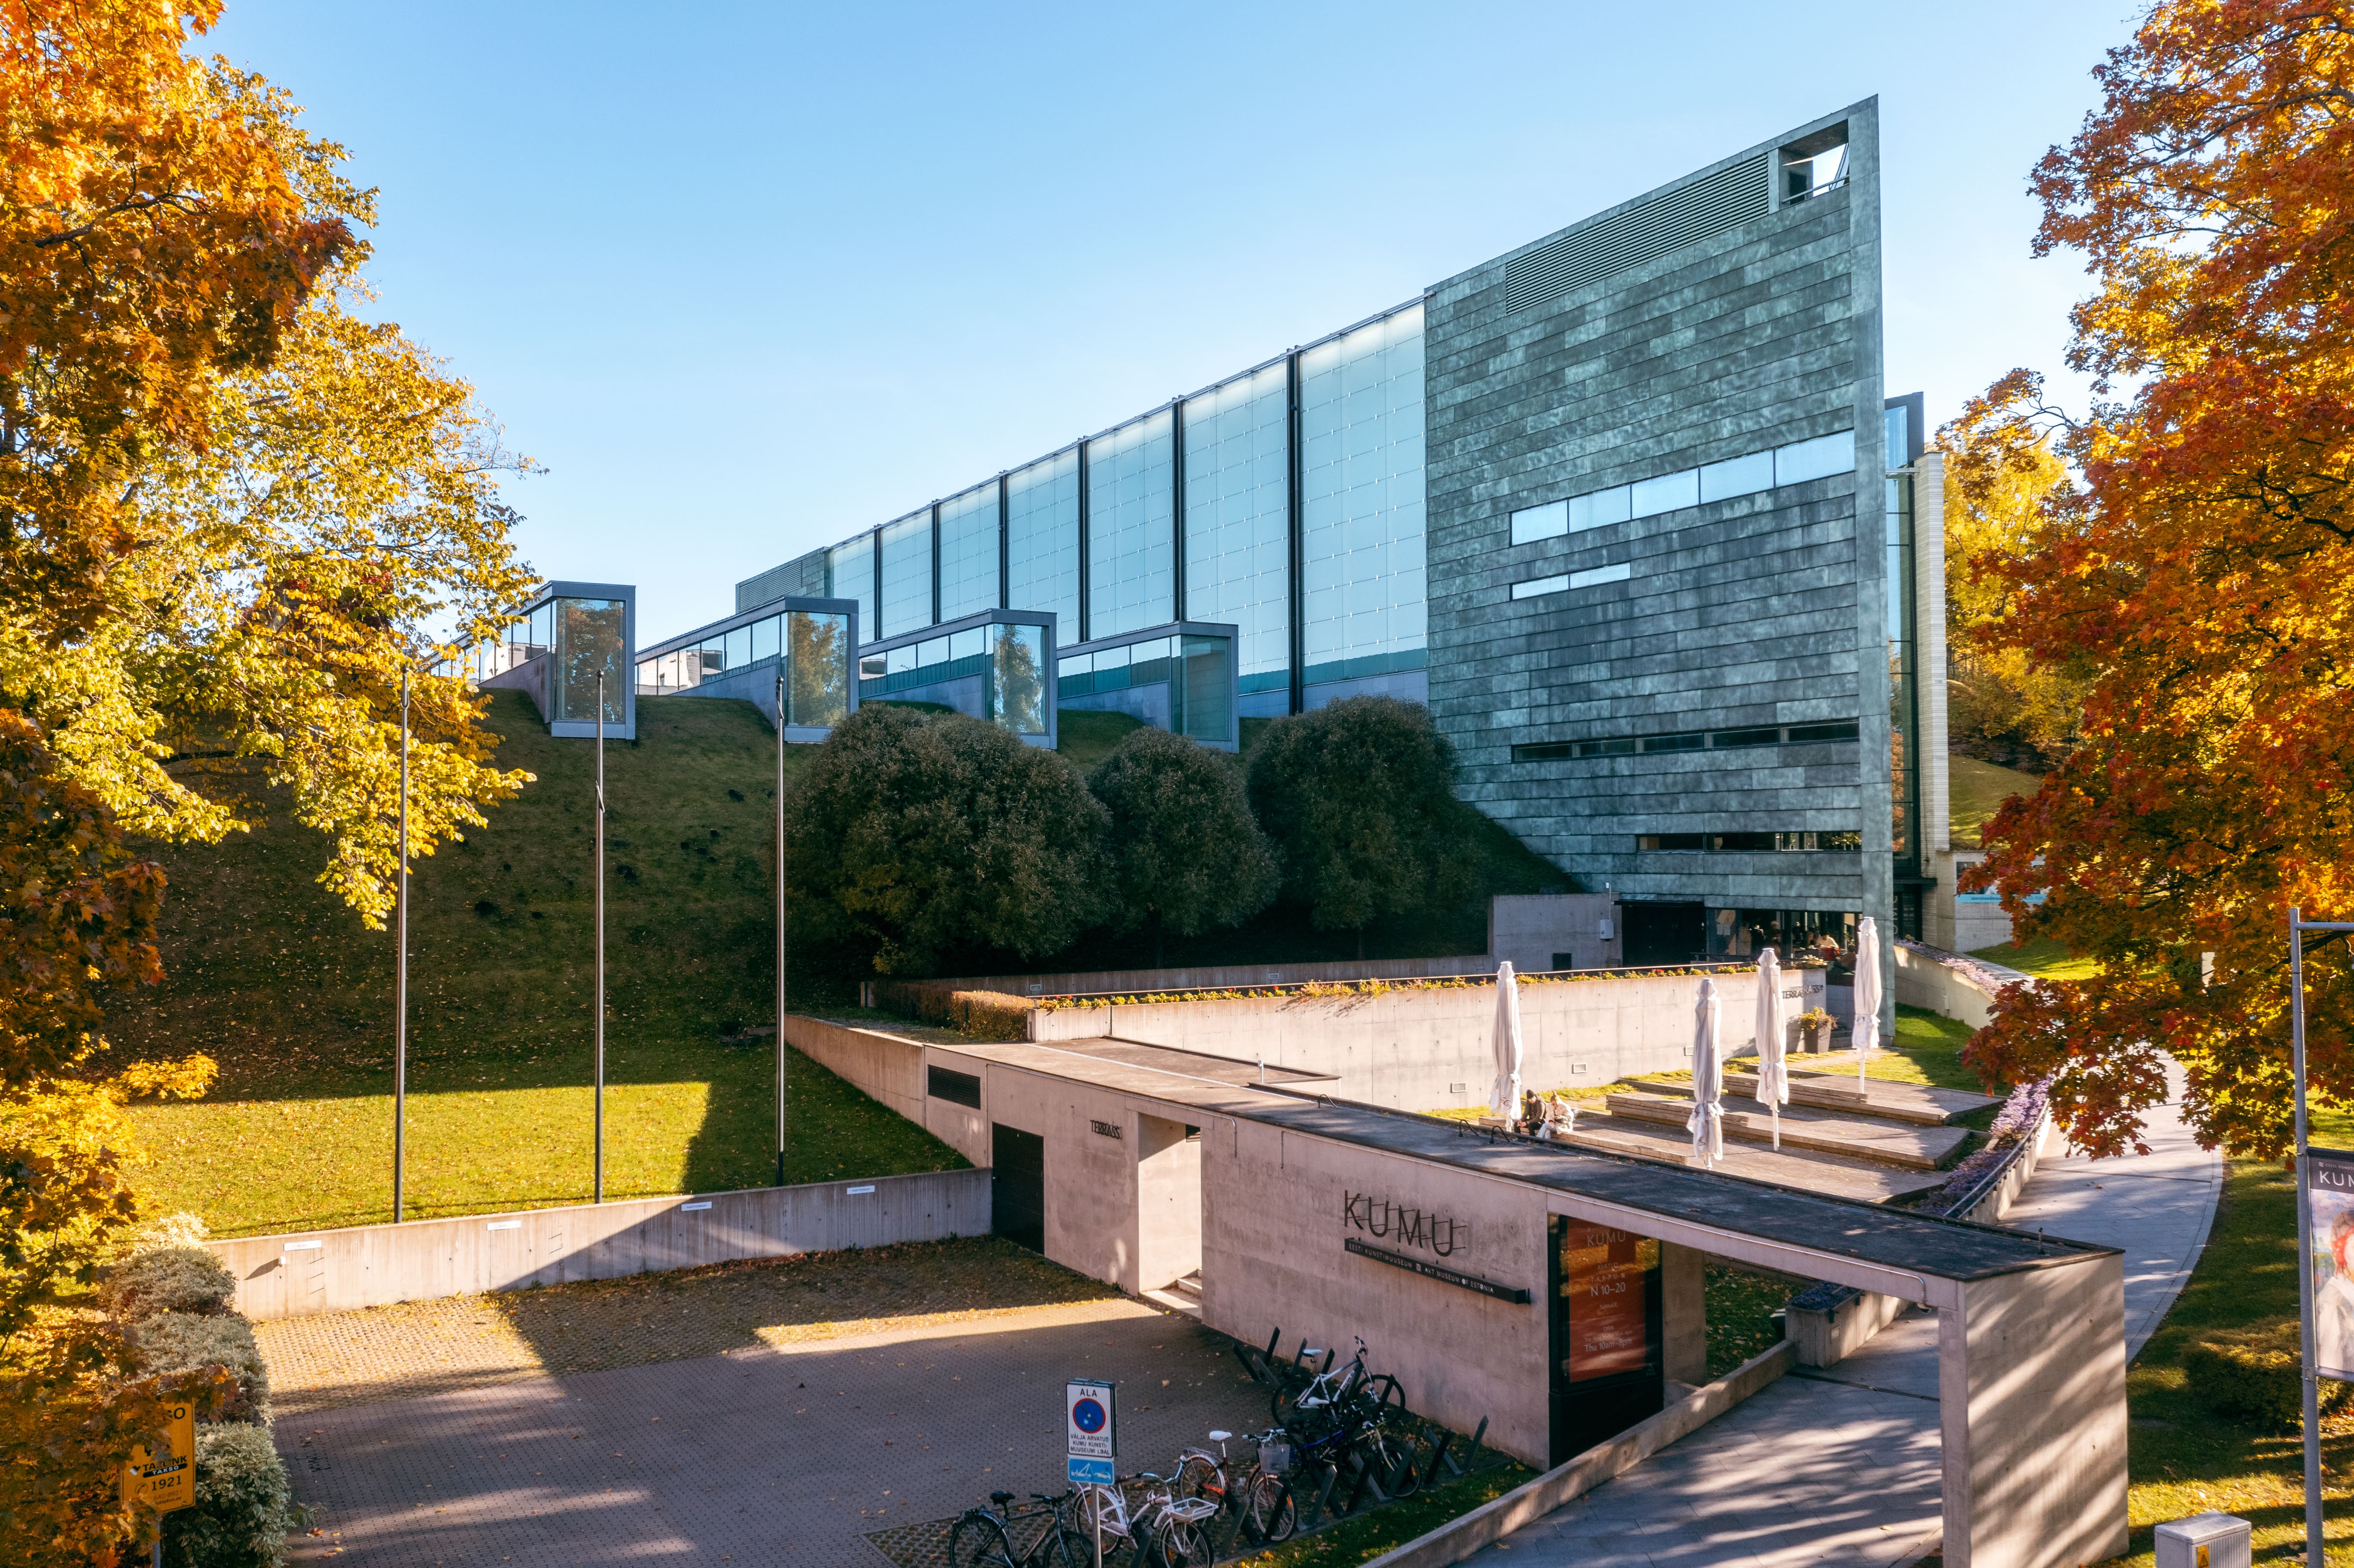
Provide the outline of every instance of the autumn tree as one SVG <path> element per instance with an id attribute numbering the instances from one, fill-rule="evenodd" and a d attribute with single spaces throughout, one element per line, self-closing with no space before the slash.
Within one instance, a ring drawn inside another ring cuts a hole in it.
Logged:
<path id="1" fill-rule="evenodd" d="M 2084 680 L 2077 742 L 2032 798 L 2013 800 L 1987 827 L 1988 862 L 1964 886 L 1996 886 L 2021 932 L 2100 960 L 2095 978 L 2009 991 L 1969 1050 L 1980 1072 L 2015 1080 L 2055 1072 L 2072 1137 L 2103 1153 L 2136 1144 L 2141 1110 L 2164 1097 L 2162 1052 L 2188 1068 L 2187 1114 L 2202 1139 L 2242 1152 L 2278 1154 L 2291 1132 L 2285 920 L 2293 906 L 2320 918 L 2354 915 L 2354 8 L 2338 0 L 2165 0 L 2095 71 L 2104 98 L 2073 142 L 2048 154 L 2033 177 L 2044 210 L 2038 251 L 2079 250 L 2096 286 L 2074 310 L 2070 364 L 2093 378 L 2094 402 L 2077 412 L 2051 407 L 2039 376 L 2015 371 L 1966 411 L 1962 440 L 2024 448 L 2048 436 L 2082 483 L 2053 488 L 2018 547 L 1980 559 L 1983 586 L 2007 599 L 2009 615 L 1980 629 L 1973 647 Z M 2354 1103 L 2354 964 L 2341 943 L 2310 957 L 2312 1084 L 2325 1099 Z"/>
<path id="2" fill-rule="evenodd" d="M 863 705 L 835 727 L 794 785 L 787 813 L 794 929 L 822 941 L 861 946 L 879 972 L 922 975 L 954 953 L 989 946 L 1033 958 L 1065 947 L 1103 916 L 1109 865 L 1103 847 L 1108 816 L 1065 760 L 982 720 L 879 703 Z"/>
<path id="3" fill-rule="evenodd" d="M 1967 443 L 1952 427 L 1938 435 L 1946 461 L 1945 518 L 1949 639 L 1948 731 L 1955 750 L 2004 766 L 2045 772 L 2073 744 L 2084 683 L 2073 671 L 2033 662 L 2019 647 L 1983 645 L 1976 633 L 2009 617 L 2008 590 L 1998 573 L 1973 571 L 1973 561 L 2017 558 L 2034 547 L 2047 503 L 2070 479 L 2049 438 L 2006 429 L 1988 431 Z"/>
<path id="4" fill-rule="evenodd" d="M 1109 813 L 1108 845 L 1112 865 L 1112 927 L 1151 933 L 1155 965 L 1162 961 L 1162 938 L 1171 933 L 1182 937 L 1240 923 L 1268 905 L 1280 887 L 1278 857 L 1251 814 L 1240 768 L 1233 758 L 1165 730 L 1148 726 L 1130 732 L 1087 776 L 1088 789 Z"/>
<path id="5" fill-rule="evenodd" d="M 303 131 L 281 91 L 187 47 L 219 14 L 217 0 L 0 0 L 0 1520 L 16 1562 L 88 1563 L 145 1529 L 116 1496 L 117 1467 L 165 1393 L 111 1330 L 46 1300 L 92 1269 L 136 1207 L 125 1100 L 138 1092 L 201 1093 L 211 1063 L 111 1065 L 100 1030 L 108 996 L 158 974 L 152 927 L 163 881 L 123 836 L 216 841 L 252 819 L 249 775 L 281 791 L 286 809 L 324 834 L 322 878 L 372 923 L 389 908 L 400 681 L 414 685 L 411 829 L 424 853 L 526 781 L 491 767 L 480 698 L 428 662 L 506 623 L 534 578 L 514 556 L 497 478 L 517 468 L 465 387 L 391 325 L 367 321 L 362 267 L 374 198 L 341 176 L 341 149 Z"/>
<path id="6" fill-rule="evenodd" d="M 1473 813 L 1452 794 L 1456 765 L 1451 745 L 1435 729 L 1426 707 L 1389 697 L 1348 698 L 1272 724 L 1253 749 L 1247 774 L 1248 798 L 1260 824 L 1282 854 L 1285 895 L 1307 906 L 1311 922 L 1320 928 L 1355 932 L 1362 958 L 1364 928 L 1378 917 L 1458 904 L 1469 890 L 1479 860 Z"/>

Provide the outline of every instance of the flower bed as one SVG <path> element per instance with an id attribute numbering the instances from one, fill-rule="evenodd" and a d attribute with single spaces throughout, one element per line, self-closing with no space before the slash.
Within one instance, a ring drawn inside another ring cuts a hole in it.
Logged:
<path id="1" fill-rule="evenodd" d="M 1989 1129 L 1988 1142 L 1956 1166 L 1946 1181 L 1914 1205 L 1918 1212 L 1942 1215 L 1952 1214 L 1974 1205 L 2004 1169 L 2021 1155 L 2028 1141 L 2034 1137 L 2047 1108 L 2052 1075 L 2014 1087 Z"/>
<path id="2" fill-rule="evenodd" d="M 1305 998 L 1369 997 L 1404 991 L 1464 990 L 1493 986 L 1493 976 L 1476 975 L 1342 981 L 1320 980 L 1241 988 L 1119 993 L 1084 993 L 1028 999 L 1028 1005 L 1041 1011 L 1164 1003 Z M 1517 973 L 1517 982 L 1530 986 L 1592 982 L 1634 978 L 1695 978 L 1704 975 L 1754 971 L 1754 964 L 1707 966 L 1662 966 L 1658 968 Z"/>

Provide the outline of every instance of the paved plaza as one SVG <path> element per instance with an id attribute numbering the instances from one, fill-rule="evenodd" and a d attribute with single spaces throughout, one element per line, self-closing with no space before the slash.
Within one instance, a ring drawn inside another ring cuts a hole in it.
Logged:
<path id="1" fill-rule="evenodd" d="M 695 1288 L 588 1293 L 567 1308 L 572 1353 L 618 1358 L 634 1344 L 642 1363 L 569 1372 L 530 1364 L 531 1346 L 497 1306 L 477 1299 L 264 1326 L 265 1348 L 291 1383 L 276 1428 L 301 1499 L 317 1509 L 316 1533 L 293 1538 L 291 1560 L 375 1564 L 598 1563 L 654 1559 L 884 1568 L 867 1531 L 951 1515 L 996 1489 L 1061 1489 L 1062 1385 L 1072 1375 L 1112 1376 L 1121 1383 L 1124 1467 L 1156 1467 L 1213 1426 L 1264 1425 L 1267 1405 L 1220 1340 L 1183 1316 L 1142 1306 L 1067 1275 L 1087 1298 L 799 1324 L 722 1328 L 741 1342 L 671 1358 L 665 1334 L 707 1345 L 718 1309 L 700 1310 Z M 1003 1294 L 1034 1295 L 1052 1266 L 1014 1265 Z M 996 1262 L 1002 1243 L 924 1249 L 961 1260 Z M 337 1363 L 363 1375 L 346 1403 L 319 1375 Z M 553 1310 L 571 1293 L 546 1291 Z"/>

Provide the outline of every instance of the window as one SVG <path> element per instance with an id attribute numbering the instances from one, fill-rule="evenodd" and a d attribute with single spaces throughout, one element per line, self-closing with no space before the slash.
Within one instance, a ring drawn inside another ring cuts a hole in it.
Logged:
<path id="1" fill-rule="evenodd" d="M 1426 641 L 1426 559 L 1424 311 L 1417 305 L 1299 354 L 1300 597 L 1306 682 L 1356 678 L 1423 666 Z"/>
<path id="2" fill-rule="evenodd" d="M 1632 520 L 1632 485 L 1623 485 L 1571 498 L 1567 503 L 1568 529 L 1571 533 Z"/>
<path id="3" fill-rule="evenodd" d="M 1784 203 L 1789 205 L 1808 200 L 1843 185 L 1846 181 L 1848 147 L 1843 139 L 1819 150 L 1800 151 L 1819 138 L 1809 138 L 1809 143 L 1783 150 Z M 1828 133 L 1844 138 L 1844 126 Z"/>
<path id="4" fill-rule="evenodd" d="M 787 620 L 787 673 L 790 723 L 806 726 L 828 726 L 840 722 L 847 709 L 848 616 L 795 610 Z"/>
<path id="5" fill-rule="evenodd" d="M 1774 454 L 1776 484 L 1786 485 L 1854 471 L 1854 432 L 1850 429 L 1777 448 Z"/>
<path id="6" fill-rule="evenodd" d="M 1570 574 L 1567 583 L 1569 588 L 1579 588 L 1629 580 L 1631 574 L 1631 565 L 1628 563 L 1618 563 L 1584 570 Z"/>
<path id="7" fill-rule="evenodd" d="M 1638 518 L 1697 505 L 1700 501 L 1699 471 L 1694 469 L 1637 482 L 1632 486 L 1632 514 Z"/>
<path id="8" fill-rule="evenodd" d="M 991 482 L 943 503 L 940 508 L 940 620 L 949 622 L 997 606 L 999 596 L 999 486 Z"/>
<path id="9" fill-rule="evenodd" d="M 1705 734 L 1699 732 L 1687 733 L 1649 736 L 1642 740 L 1642 750 L 1646 753 L 1662 753 L 1697 751 L 1704 748 Z"/>
<path id="10" fill-rule="evenodd" d="M 1288 690 L 1289 683 L 1288 401 L 1287 367 L 1279 363 L 1210 390 L 1184 404 L 1184 526 L 1186 619 L 1235 624 L 1239 631 L 1239 668 L 1243 691 Z"/>
<path id="11" fill-rule="evenodd" d="M 1640 835 L 1638 840 L 1638 849 L 1644 851 L 1697 852 L 1706 848 L 1704 834 L 1686 832 Z"/>
<path id="12" fill-rule="evenodd" d="M 1793 725 L 1787 731 L 1788 741 L 1792 744 L 1855 741 L 1860 738 L 1860 726 L 1855 720 L 1806 725 Z"/>
<path id="13" fill-rule="evenodd" d="M 1637 742 L 1632 739 L 1606 739 L 1578 743 L 1579 757 L 1596 757 L 1634 755 L 1637 748 Z"/>
<path id="14" fill-rule="evenodd" d="M 1577 748 L 1575 743 L 1567 742 L 1519 743 L 1511 747 L 1511 759 L 1516 762 L 1527 762 L 1567 759 L 1576 756 Z"/>
<path id="15" fill-rule="evenodd" d="M 1776 843 L 1777 834 L 1768 832 L 1742 832 L 1708 834 L 1711 850 L 1717 852 L 1772 851 L 1778 847 Z"/>
<path id="16" fill-rule="evenodd" d="M 769 617 L 753 623 L 750 629 L 750 660 L 755 662 L 777 657 L 779 652 L 781 617 Z"/>
<path id="17" fill-rule="evenodd" d="M 1565 500 L 1512 512 L 1510 516 L 1511 544 L 1517 545 L 1564 535 L 1569 532 L 1568 503 Z"/>
<path id="18" fill-rule="evenodd" d="M 1773 453 L 1762 451 L 1703 466 L 1699 471 L 1700 500 L 1706 503 L 1769 490 L 1775 483 Z"/>
<path id="19" fill-rule="evenodd" d="M 977 1109 L 981 1107 L 981 1088 L 980 1076 L 936 1065 L 928 1066 L 928 1092 L 930 1097 Z"/>
<path id="20" fill-rule="evenodd" d="M 929 509 L 886 524 L 881 532 L 882 599 L 877 637 L 896 636 L 933 623 L 932 523 Z"/>
<path id="21" fill-rule="evenodd" d="M 1018 735 L 1045 735 L 1047 726 L 1044 672 L 1044 628 L 1023 624 L 1000 624 L 982 629 L 981 635 L 994 639 L 986 673 L 986 717 Z"/>
<path id="22" fill-rule="evenodd" d="M 1175 619 L 1172 524 L 1173 450 L 1172 418 L 1166 411 L 1135 421 L 1087 443 L 1087 637 L 1102 637 L 1161 624 Z"/>
<path id="23" fill-rule="evenodd" d="M 1779 743 L 1781 731 L 1776 727 L 1760 727 L 1712 732 L 1710 744 L 1715 748 L 1726 748 L 1776 745 Z"/>
<path id="24" fill-rule="evenodd" d="M 827 552 L 826 597 L 856 600 L 858 630 L 863 641 L 877 641 L 880 636 L 875 613 L 874 536 L 869 533 Z"/>
<path id="25" fill-rule="evenodd" d="M 1075 448 L 1012 473 L 1007 480 L 1008 607 L 1055 613 L 1057 641 L 1078 641 L 1078 457 Z"/>
<path id="26" fill-rule="evenodd" d="M 1568 575 L 1557 575 L 1512 584 L 1510 597 L 1516 601 L 1566 590 L 1572 585 Z"/>

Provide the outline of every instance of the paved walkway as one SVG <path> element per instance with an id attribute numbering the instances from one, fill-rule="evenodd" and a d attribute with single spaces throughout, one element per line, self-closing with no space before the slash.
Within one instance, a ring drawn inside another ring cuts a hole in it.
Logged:
<path id="1" fill-rule="evenodd" d="M 1829 1564 L 1893 1568 L 1935 1549 L 1942 1533 L 1935 1314 L 1915 1310 L 1890 1326 L 1860 1353 L 1831 1368 L 1792 1374 L 1633 1471 L 1518 1531 L 1474 1559 L 1487 1568 L 1711 1568 Z M 2150 1114 L 2150 1156 L 2100 1161 L 2068 1157 L 2043 1161 L 2004 1224 L 2124 1249 L 2127 1353 L 2137 1353 L 2161 1319 L 2202 1249 L 2222 1179 L 2221 1157 L 2200 1150 L 2168 1107 Z"/>

